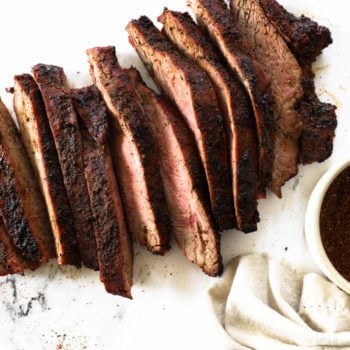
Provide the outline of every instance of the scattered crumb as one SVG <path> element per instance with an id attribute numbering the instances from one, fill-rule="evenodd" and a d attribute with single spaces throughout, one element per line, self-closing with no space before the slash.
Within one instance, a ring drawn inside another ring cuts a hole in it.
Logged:
<path id="1" fill-rule="evenodd" d="M 288 251 L 288 247 L 285 247 L 284 250 L 287 251 Z"/>

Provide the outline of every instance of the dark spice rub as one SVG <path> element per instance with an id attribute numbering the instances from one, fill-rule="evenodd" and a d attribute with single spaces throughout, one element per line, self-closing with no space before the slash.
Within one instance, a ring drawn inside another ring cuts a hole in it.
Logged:
<path id="1" fill-rule="evenodd" d="M 350 281 L 350 203 L 350 166 L 340 173 L 332 183 L 328 189 L 322 203 L 320 215 L 320 232 L 324 248 L 330 260 L 334 266 L 343 277 Z"/>
<path id="2" fill-rule="evenodd" d="M 56 246 L 56 250 L 59 264 L 63 264 L 80 265 L 80 255 L 77 246 L 73 218 L 62 176 L 54 141 L 52 136 L 43 101 L 38 87 L 31 75 L 27 74 L 14 76 L 14 96 L 13 100 L 14 108 L 19 127 L 20 133 L 38 180 L 46 205 Z"/>
<path id="3" fill-rule="evenodd" d="M 63 68 L 51 65 L 38 64 L 32 68 L 34 79 L 38 85 L 43 98 L 49 123 L 56 148 L 66 190 L 73 215 L 77 238 L 77 243 L 83 264 L 87 267 L 97 270 L 98 268 L 96 244 L 92 222 L 92 215 L 90 207 L 86 182 L 84 176 L 84 170 L 81 137 L 76 114 L 73 108 L 69 87 Z"/>

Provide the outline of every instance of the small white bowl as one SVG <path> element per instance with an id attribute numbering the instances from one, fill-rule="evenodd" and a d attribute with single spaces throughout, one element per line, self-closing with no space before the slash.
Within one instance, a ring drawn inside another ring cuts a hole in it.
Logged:
<path id="1" fill-rule="evenodd" d="M 327 255 L 322 242 L 319 225 L 321 208 L 324 197 L 329 187 L 336 177 L 345 169 L 350 166 L 350 160 L 347 160 L 333 166 L 323 175 L 316 185 L 311 194 L 307 207 L 305 219 L 305 234 L 306 240 L 310 253 L 320 269 L 330 280 L 347 293 L 350 293 L 350 282 L 346 279 L 338 272 L 330 261 Z"/>

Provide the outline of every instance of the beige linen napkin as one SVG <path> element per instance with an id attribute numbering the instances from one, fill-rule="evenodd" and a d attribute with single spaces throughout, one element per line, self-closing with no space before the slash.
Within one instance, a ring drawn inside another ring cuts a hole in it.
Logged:
<path id="1" fill-rule="evenodd" d="M 233 259 L 226 267 L 224 274 L 209 287 L 206 297 L 210 307 L 211 313 L 225 335 L 221 334 L 221 339 L 225 336 L 225 349 L 254 349 L 261 350 L 308 349 L 316 350 L 327 349 L 350 349 L 350 296 L 339 289 L 332 283 L 316 273 L 311 273 L 292 266 L 285 261 L 274 259 L 265 254 L 250 254 Z"/>

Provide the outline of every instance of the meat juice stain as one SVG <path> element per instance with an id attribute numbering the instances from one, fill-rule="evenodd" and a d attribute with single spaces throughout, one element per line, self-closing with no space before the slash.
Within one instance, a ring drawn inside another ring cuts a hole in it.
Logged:
<path id="1" fill-rule="evenodd" d="M 350 282 L 350 197 L 350 167 L 348 167 L 339 174 L 329 187 L 324 198 L 321 208 L 320 217 L 320 232 L 324 248 L 329 259 L 339 273 Z"/>

